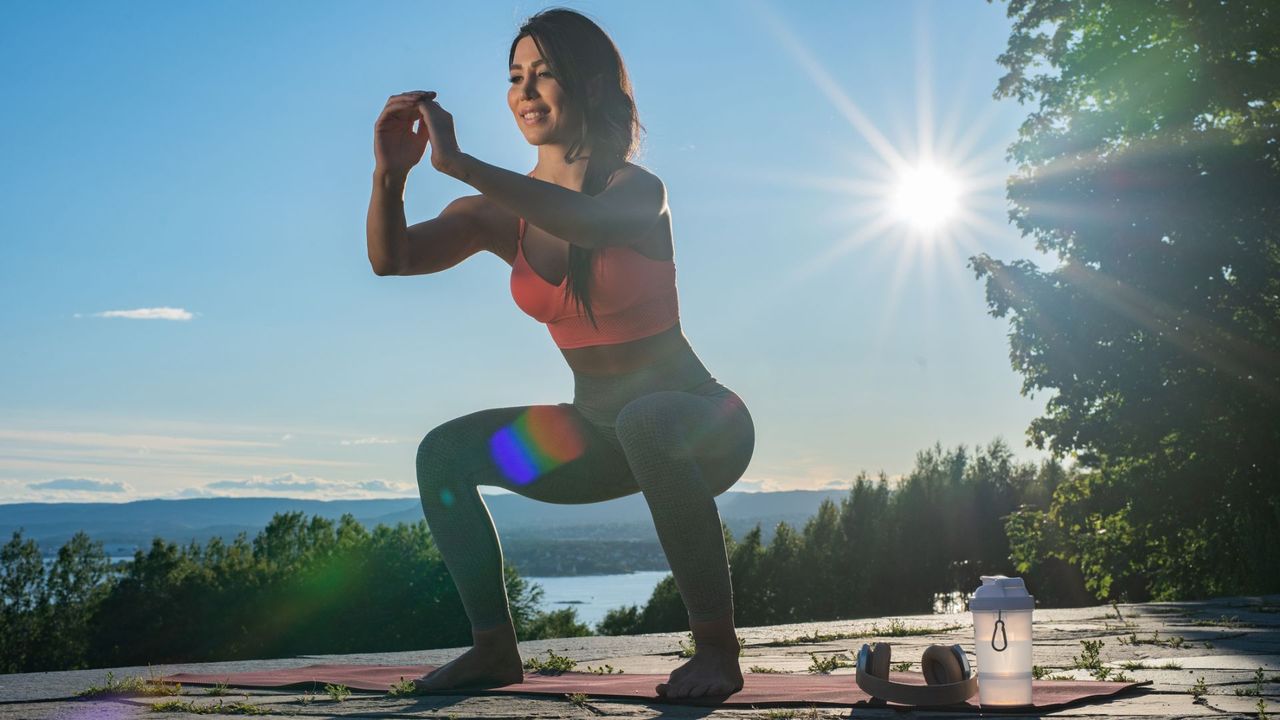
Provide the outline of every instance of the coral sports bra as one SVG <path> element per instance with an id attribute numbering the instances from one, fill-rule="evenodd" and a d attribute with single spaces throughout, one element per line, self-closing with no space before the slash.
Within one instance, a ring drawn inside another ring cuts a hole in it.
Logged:
<path id="1" fill-rule="evenodd" d="M 533 318 L 546 324 L 555 344 L 562 349 L 621 343 L 656 334 L 675 325 L 679 317 L 674 260 L 655 260 L 630 247 L 613 246 L 596 249 L 593 254 L 592 307 L 598 328 L 594 327 L 584 311 L 580 313 L 568 292 L 567 275 L 556 286 L 538 274 L 528 263 L 523 250 L 523 239 L 528 223 L 520 217 L 516 257 L 513 263 L 510 284 L 511 293 L 518 307 Z"/>

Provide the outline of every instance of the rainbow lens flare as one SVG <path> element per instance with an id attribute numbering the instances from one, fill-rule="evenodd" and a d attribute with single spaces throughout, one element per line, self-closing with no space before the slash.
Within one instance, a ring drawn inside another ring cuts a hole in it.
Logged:
<path id="1" fill-rule="evenodd" d="M 557 406 L 532 406 L 511 423 L 494 434 L 490 439 L 491 457 L 502 473 L 513 483 L 523 485 L 528 484 L 565 463 L 580 457 L 584 451 L 586 442 L 579 427 L 565 410 Z"/>

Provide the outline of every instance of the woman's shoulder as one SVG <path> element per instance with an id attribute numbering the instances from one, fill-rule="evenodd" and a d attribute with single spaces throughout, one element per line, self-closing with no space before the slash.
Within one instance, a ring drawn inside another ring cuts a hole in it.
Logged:
<path id="1" fill-rule="evenodd" d="M 609 179 L 610 182 L 618 181 L 629 178 L 642 177 L 654 181 L 661 181 L 654 172 L 646 166 L 630 161 L 623 161 L 622 165 L 612 172 Z"/>
<path id="2" fill-rule="evenodd" d="M 665 186 L 661 179 L 647 167 L 633 162 L 626 161 L 611 174 L 605 185 L 605 189 L 625 184 L 639 196 L 656 197 L 663 207 L 666 203 L 666 191 Z"/>

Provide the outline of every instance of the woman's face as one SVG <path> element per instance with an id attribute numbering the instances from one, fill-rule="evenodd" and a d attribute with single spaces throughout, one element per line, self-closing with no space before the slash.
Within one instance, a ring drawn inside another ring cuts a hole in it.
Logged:
<path id="1" fill-rule="evenodd" d="M 562 89 L 547 63 L 542 57 L 532 36 L 525 35 L 517 43 L 509 75 L 508 104 L 522 133 L 530 144 L 539 145 L 571 137 L 572 121 L 567 118 L 567 102 Z"/>

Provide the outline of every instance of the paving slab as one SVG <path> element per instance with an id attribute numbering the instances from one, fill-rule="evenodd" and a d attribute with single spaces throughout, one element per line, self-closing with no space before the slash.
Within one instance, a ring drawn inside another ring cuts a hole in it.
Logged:
<path id="1" fill-rule="evenodd" d="M 1034 617 L 1034 662 L 1046 676 L 1088 680 L 1106 672 L 1108 679 L 1150 680 L 1152 684 L 1105 701 L 1025 716 L 987 713 L 985 717 L 1158 718 L 1257 718 L 1260 699 L 1266 713 L 1280 714 L 1280 594 L 1255 597 L 1224 597 L 1204 601 L 1107 605 L 1067 609 L 1036 609 Z M 979 717 L 983 714 L 867 707 L 716 708 L 591 698 L 581 703 L 551 696 L 479 695 L 397 697 L 357 692 L 338 702 L 322 693 L 233 689 L 223 697 L 209 696 L 205 687 L 184 686 L 176 697 L 75 698 L 77 691 L 104 683 L 108 670 L 116 677 L 264 670 L 318 663 L 441 664 L 466 651 L 466 647 L 419 651 L 333 655 L 0 675 L 0 720 L 100 720 L 242 717 L 235 704 L 244 702 L 271 717 L 414 718 L 723 718 Z M 911 662 L 917 672 L 922 651 L 932 643 L 960 643 L 974 661 L 971 616 L 967 613 L 891 616 L 738 628 L 744 643 L 742 666 L 806 674 L 814 656 L 853 658 L 863 642 L 891 641 L 894 662 Z M 682 632 L 633 636 L 569 638 L 521 642 L 522 657 L 545 656 L 547 650 L 575 659 L 579 670 L 608 664 L 624 672 L 666 674 L 680 665 Z M 202 709 L 221 703 L 221 712 L 155 712 L 151 706 L 176 699 Z M 931 628 L 936 631 L 925 635 L 848 637 L 860 633 L 887 632 L 894 620 L 910 628 Z M 1102 641 L 1094 668 L 1081 668 L 1086 641 Z M 854 683 L 852 667 L 832 671 Z"/>

